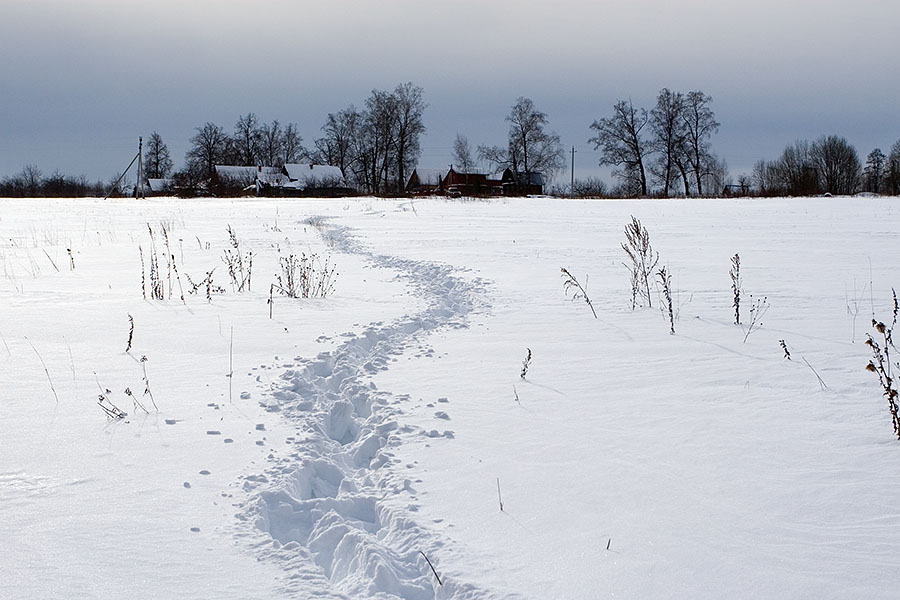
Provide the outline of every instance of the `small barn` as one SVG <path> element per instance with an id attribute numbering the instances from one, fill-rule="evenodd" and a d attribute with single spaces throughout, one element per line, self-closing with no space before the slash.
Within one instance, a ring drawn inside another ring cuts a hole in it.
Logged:
<path id="1" fill-rule="evenodd" d="M 458 172 L 451 167 L 443 181 L 443 189 L 446 193 L 455 195 L 456 194 L 468 196 L 483 196 L 492 195 L 492 186 L 489 184 L 487 175 L 482 173 L 464 173 Z"/>
<path id="2" fill-rule="evenodd" d="M 538 172 L 515 172 L 508 168 L 502 173 L 501 182 L 504 196 L 515 196 L 542 195 L 545 182 L 542 173 Z"/>
<path id="3" fill-rule="evenodd" d="M 164 196 L 172 194 L 174 190 L 174 180 L 170 178 L 151 178 L 146 180 L 146 194 L 152 196 Z"/>

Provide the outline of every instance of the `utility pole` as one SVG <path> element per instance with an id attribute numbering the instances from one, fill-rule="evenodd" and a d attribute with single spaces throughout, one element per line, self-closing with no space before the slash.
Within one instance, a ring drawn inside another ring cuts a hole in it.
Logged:
<path id="1" fill-rule="evenodd" d="M 570 193 L 574 195 L 574 159 L 576 150 L 574 146 L 572 146 L 571 171 L 571 182 Z"/>
<path id="2" fill-rule="evenodd" d="M 142 137 L 139 137 L 139 148 L 138 157 L 137 180 L 135 190 L 135 198 L 144 198 L 143 175 L 142 148 Z"/>

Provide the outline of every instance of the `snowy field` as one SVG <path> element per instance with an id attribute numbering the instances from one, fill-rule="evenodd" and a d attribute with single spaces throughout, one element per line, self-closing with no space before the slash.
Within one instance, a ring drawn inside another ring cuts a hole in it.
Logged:
<path id="1" fill-rule="evenodd" d="M 866 371 L 871 316 L 891 322 L 892 286 L 900 286 L 900 202 L 897 198 L 625 201 L 378 199 L 328 200 L 0 200 L 0 598 L 402 598 L 406 599 L 779 598 L 896 598 L 896 564 L 900 542 L 900 448 L 876 376 Z M 632 214 L 641 220 L 672 277 L 675 335 L 654 289 L 651 306 L 632 310 L 623 231 Z M 269 297 L 283 258 L 303 253 L 337 266 L 333 293 L 324 298 Z M 751 335 L 734 323 L 729 261 L 740 254 L 745 323 L 753 301 L 765 298 L 769 309 Z M 236 291 L 223 258 L 227 249 L 253 259 L 249 291 Z M 594 308 L 564 292 L 562 266 L 585 286 Z M 150 299 L 150 264 L 155 255 L 164 299 Z M 97 402 L 101 394 L 128 416 L 110 420 Z"/>

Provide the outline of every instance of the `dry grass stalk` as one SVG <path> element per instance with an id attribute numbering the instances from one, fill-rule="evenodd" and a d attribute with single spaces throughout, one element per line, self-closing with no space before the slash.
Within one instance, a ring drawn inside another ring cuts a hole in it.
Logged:
<path id="1" fill-rule="evenodd" d="M 134 321 L 133 317 L 129 312 L 128 317 L 130 326 L 129 331 L 126 350 L 125 351 L 126 353 L 130 352 L 132 346 L 134 330 Z"/>
<path id="2" fill-rule="evenodd" d="M 104 412 L 109 420 L 118 420 L 123 419 L 128 415 L 116 406 L 107 396 L 112 392 L 106 389 L 104 394 L 102 390 L 98 397 L 98 404 Z"/>
<path id="3" fill-rule="evenodd" d="M 155 402 L 153 395 L 150 388 L 146 365 L 149 359 L 144 355 L 140 360 L 142 366 L 143 374 L 143 380 L 145 384 L 145 388 L 144 395 L 148 395 L 150 398 L 155 410 L 158 412 L 158 407 Z"/>
<path id="4" fill-rule="evenodd" d="M 149 414 L 149 412 L 137 398 L 136 398 L 128 386 L 123 392 L 132 399 L 135 411 L 139 409 L 144 411 L 145 413 Z"/>
<path id="5" fill-rule="evenodd" d="M 573 275 L 565 268 L 561 268 L 561 273 L 564 278 L 564 288 L 566 297 L 571 289 L 573 292 L 572 301 L 584 300 L 591 310 L 596 320 L 597 315 L 592 303 L 585 290 Z"/>
<path id="6" fill-rule="evenodd" d="M 318 255 L 301 253 L 300 255 L 290 254 L 279 258 L 281 273 L 276 275 L 276 283 L 272 284 L 273 288 L 281 294 L 291 298 L 325 298 L 333 292 L 333 282 L 336 275 L 335 266 L 330 264 L 330 258 L 327 258 L 323 266 L 320 261 Z"/>
<path id="7" fill-rule="evenodd" d="M 524 380 L 526 378 L 527 372 L 531 362 L 532 358 L 532 352 L 530 348 L 526 348 L 527 354 L 523 362 L 522 369 L 521 368 L 520 378 Z"/>
<path id="8" fill-rule="evenodd" d="M 659 255 L 652 249 L 649 233 L 637 218 L 631 215 L 631 223 L 625 226 L 626 243 L 621 244 L 629 259 L 631 264 L 624 263 L 631 273 L 632 291 L 632 309 L 637 306 L 638 297 L 642 297 L 647 303 L 648 307 L 652 307 L 650 284 L 654 270 L 659 260 Z"/>
<path id="9" fill-rule="evenodd" d="M 784 358 L 788 360 L 791 360 L 791 356 L 785 341 L 786 340 L 782 339 L 778 341 L 780 345 L 783 350 L 784 354 Z"/>
<path id="10" fill-rule="evenodd" d="M 732 282 L 733 302 L 733 306 L 735 313 L 735 325 L 741 325 L 740 314 L 740 300 L 742 289 L 742 280 L 740 270 L 740 258 L 737 252 L 731 259 L 732 266 L 729 272 Z"/>
<path id="11" fill-rule="evenodd" d="M 235 231 L 228 224 L 227 229 L 229 236 L 230 247 L 224 250 L 223 260 L 228 267 L 229 276 L 231 278 L 233 291 L 237 292 L 250 291 L 251 287 L 252 269 L 252 261 L 253 257 L 252 250 L 243 255 L 241 248 L 241 244 L 236 235 Z"/>
<path id="12" fill-rule="evenodd" d="M 55 399 L 57 405 L 59 402 L 58 395 L 56 391 L 51 377 L 48 369 L 43 358 L 33 343 L 26 336 L 25 339 L 29 344 L 39 359 L 47 377 L 50 387 Z"/>
<path id="13" fill-rule="evenodd" d="M 745 344 L 751 333 L 758 330 L 763 324 L 762 319 L 768 310 L 770 305 L 768 304 L 767 297 L 759 298 L 754 299 L 752 294 L 749 296 L 750 300 L 750 320 L 746 327 L 742 324 L 742 330 L 745 334 L 744 341 Z"/>
<path id="14" fill-rule="evenodd" d="M 674 313 L 671 289 L 671 274 L 668 272 L 666 267 L 662 267 L 657 273 L 662 289 L 667 308 L 670 327 L 670 335 L 675 335 L 674 320 Z"/>
<path id="15" fill-rule="evenodd" d="M 894 306 L 892 324 L 888 326 L 872 318 L 872 325 L 880 339 L 880 343 L 876 341 L 872 334 L 868 334 L 866 343 L 872 351 L 873 357 L 866 366 L 867 370 L 877 375 L 883 391 L 883 395 L 888 402 L 894 433 L 900 440 L 900 397 L 894 377 L 894 367 L 900 369 L 900 363 L 892 360 L 891 351 L 894 347 L 892 339 L 892 330 L 896 326 L 899 308 L 896 292 L 892 289 Z"/>

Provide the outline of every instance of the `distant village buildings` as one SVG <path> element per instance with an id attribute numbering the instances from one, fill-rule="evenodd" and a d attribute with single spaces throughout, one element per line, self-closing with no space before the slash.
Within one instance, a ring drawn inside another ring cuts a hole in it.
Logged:
<path id="1" fill-rule="evenodd" d="M 452 166 L 447 170 L 416 168 L 411 174 L 405 189 L 408 194 L 417 195 L 429 195 L 433 194 L 453 196 L 509 196 L 540 195 L 544 193 L 545 180 L 542 174 L 537 172 L 525 173 L 516 173 L 507 168 L 502 172 L 494 174 L 474 173 L 464 173 L 456 171 Z"/>
<path id="2" fill-rule="evenodd" d="M 349 187 L 339 167 L 306 163 L 291 163 L 282 167 L 254 166 L 216 165 L 211 179 L 203 184 L 200 190 L 190 190 L 195 193 L 204 191 L 215 196 L 312 197 L 342 197 L 354 195 L 359 191 Z M 540 195 L 544 193 L 545 182 L 542 173 L 514 173 L 510 168 L 494 174 L 460 172 L 451 166 L 447 169 L 415 168 L 410 175 L 404 189 L 408 195 L 444 195 L 452 197 L 465 196 L 478 197 Z M 160 196 L 180 193 L 177 180 L 171 179 L 148 179 L 145 187 L 147 195 Z"/>
<path id="3" fill-rule="evenodd" d="M 357 192 L 348 186 L 343 175 L 338 167 L 306 163 L 286 164 L 282 168 L 263 166 L 252 167 L 242 166 L 216 165 L 213 177 L 209 184 L 209 191 L 217 195 L 229 195 L 252 194 L 260 196 L 293 196 L 338 197 L 353 195 Z"/>

